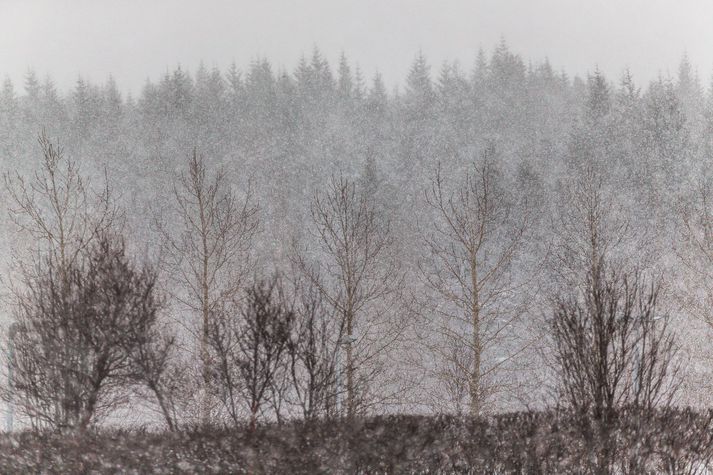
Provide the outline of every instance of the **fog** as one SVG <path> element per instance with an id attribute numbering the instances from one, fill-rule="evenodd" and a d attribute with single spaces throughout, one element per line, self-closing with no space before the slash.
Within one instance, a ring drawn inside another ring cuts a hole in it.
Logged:
<path id="1" fill-rule="evenodd" d="M 627 66 L 638 81 L 647 82 L 660 74 L 674 74 L 681 55 L 686 53 L 702 78 L 708 79 L 713 61 L 708 52 L 713 39 L 709 23 L 713 15 L 713 4 L 702 0 L 664 1 L 659 0 L 597 1 L 549 0 L 453 0 L 440 2 L 417 0 L 355 0 L 259 1 L 210 0 L 198 2 L 180 1 L 2 0 L 0 4 L 0 75 L 7 75 L 18 85 L 28 68 L 35 68 L 40 75 L 51 74 L 61 90 L 74 85 L 78 76 L 101 83 L 112 73 L 124 91 L 138 92 L 148 76 L 154 79 L 179 64 L 193 70 L 202 59 L 208 67 L 226 68 L 233 61 L 244 68 L 256 57 L 268 57 L 275 66 L 291 70 L 303 54 L 309 55 L 315 44 L 333 64 L 342 51 L 359 63 L 367 78 L 380 71 L 388 87 L 400 85 L 413 57 L 421 49 L 433 64 L 457 58 L 469 70 L 480 46 L 490 51 L 502 36 L 513 49 L 534 62 L 548 56 L 555 69 L 564 69 L 571 75 L 585 76 L 596 65 L 610 77 L 618 77 Z"/>

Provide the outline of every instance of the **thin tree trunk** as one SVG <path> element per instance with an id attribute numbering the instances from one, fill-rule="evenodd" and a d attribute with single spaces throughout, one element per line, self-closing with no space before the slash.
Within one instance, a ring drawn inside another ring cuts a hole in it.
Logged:
<path id="1" fill-rule="evenodd" d="M 352 342 L 351 340 L 353 328 L 353 315 L 351 309 L 347 315 L 347 360 L 346 364 L 347 380 L 347 416 L 351 418 L 354 414 L 355 410 L 354 383 L 354 376 L 353 353 Z"/>
<path id="2" fill-rule="evenodd" d="M 208 270 L 209 266 L 208 255 L 207 228 L 205 212 L 202 194 L 198 192 L 198 200 L 201 228 L 201 240 L 203 257 L 202 266 L 202 304 L 201 308 L 202 312 L 202 327 L 200 347 L 204 391 L 201 410 L 201 421 L 204 426 L 209 424 L 210 420 L 210 397 L 209 393 L 210 369 L 210 364 L 208 352 L 209 338 L 209 305 Z"/>
<path id="3" fill-rule="evenodd" d="M 475 417 L 480 414 L 481 407 L 481 396 L 480 392 L 481 380 L 481 352 L 480 329 L 480 311 L 476 256 L 474 254 L 471 259 L 471 274 L 472 296 L 471 308 L 472 326 L 473 365 L 470 377 L 470 408 L 471 416 Z"/>

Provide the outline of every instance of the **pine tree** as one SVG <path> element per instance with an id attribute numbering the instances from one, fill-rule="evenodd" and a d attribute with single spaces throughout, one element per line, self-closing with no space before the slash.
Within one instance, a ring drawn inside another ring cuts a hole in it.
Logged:
<path id="1" fill-rule="evenodd" d="M 346 57 L 343 52 L 340 57 L 338 71 L 338 80 L 337 93 L 342 101 L 351 99 L 354 87 L 351 71 Z"/>
<path id="2" fill-rule="evenodd" d="M 410 69 L 406 83 L 406 90 L 404 98 L 407 116 L 407 119 L 416 120 L 426 120 L 435 104 L 435 94 L 430 76 L 430 68 L 422 51 L 419 51 Z"/>

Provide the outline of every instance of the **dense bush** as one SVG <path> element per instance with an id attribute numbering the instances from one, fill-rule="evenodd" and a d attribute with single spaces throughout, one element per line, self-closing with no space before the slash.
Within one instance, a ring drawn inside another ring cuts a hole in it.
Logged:
<path id="1" fill-rule="evenodd" d="M 668 410 L 646 415 L 634 410 L 624 410 L 617 414 L 610 431 L 604 432 L 590 418 L 555 412 L 521 412 L 476 419 L 447 416 L 387 416 L 362 419 L 260 426 L 254 431 L 208 429 L 175 433 L 157 433 L 137 431 L 107 431 L 70 437 L 56 435 L 24 433 L 3 436 L 0 440 L 0 473 L 50 472 L 55 473 L 278 473 L 660 473 L 693 473 L 711 464 L 713 443 L 712 413 L 698 413 L 688 410 Z M 601 452 L 603 432 L 615 448 L 607 462 L 597 468 L 597 457 Z"/>

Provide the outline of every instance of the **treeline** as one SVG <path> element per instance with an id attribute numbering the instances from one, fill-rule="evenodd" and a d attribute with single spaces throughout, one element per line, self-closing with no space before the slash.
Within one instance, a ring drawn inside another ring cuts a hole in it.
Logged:
<path id="1" fill-rule="evenodd" d="M 446 63 L 434 80 L 424 56 L 417 55 L 402 91 L 387 92 L 379 77 L 367 82 L 343 57 L 335 74 L 317 51 L 293 73 L 273 72 L 267 61 L 256 61 L 246 72 L 199 69 L 194 76 L 178 68 L 156 84 L 148 82 L 139 98 L 122 98 L 112 80 L 101 88 L 82 81 L 64 98 L 29 72 L 21 98 L 6 81 L 0 104 L 0 146 L 6 168 L 4 193 L 9 219 L 6 229 L 14 250 L 8 266 L 12 351 L 5 399 L 29 425 L 81 431 L 133 404 L 143 408 L 136 421 L 163 421 L 170 430 L 197 424 L 241 425 L 298 418 L 313 419 L 394 412 L 453 412 L 478 416 L 507 409 L 557 404 L 590 414 L 606 434 L 621 406 L 648 410 L 696 400 L 695 375 L 685 362 L 705 360 L 687 334 L 710 323 L 708 280 L 713 246 L 709 226 L 712 103 L 684 58 L 677 79 L 659 78 L 642 93 L 627 73 L 615 84 L 596 71 L 584 81 L 555 72 L 547 62 L 531 67 L 501 43 L 489 57 L 480 52 L 471 72 Z"/>
<path id="2" fill-rule="evenodd" d="M 22 165 L 34 152 L 34 137 L 44 127 L 50 136 L 60 137 L 78 161 L 90 161 L 101 171 L 106 165 L 111 178 L 130 184 L 142 203 L 164 197 L 147 184 L 157 180 L 165 182 L 176 168 L 175 159 L 196 147 L 212 160 L 255 177 L 265 191 L 271 217 L 298 226 L 302 212 L 290 203 L 307 203 L 310 190 L 336 170 L 355 176 L 366 167 L 367 156 L 374 159 L 377 176 L 403 192 L 388 199 L 403 203 L 417 198 L 437 159 L 451 166 L 463 166 L 490 140 L 495 140 L 499 151 L 511 166 L 527 161 L 538 171 L 559 169 L 568 156 L 574 127 L 585 128 L 587 107 L 603 117 L 603 129 L 608 135 L 609 159 L 640 167 L 655 154 L 663 161 L 673 161 L 664 169 L 651 162 L 646 168 L 666 183 L 672 167 L 702 162 L 710 152 L 711 100 L 685 58 L 675 78 L 661 77 L 642 92 L 627 73 L 610 81 L 596 71 L 584 81 L 555 71 L 548 62 L 529 66 L 502 43 L 489 56 L 481 51 L 472 65 L 445 64 L 433 72 L 423 56 L 417 56 L 401 90 L 388 93 L 379 76 L 366 78 L 343 57 L 335 72 L 318 52 L 300 62 L 295 72 L 275 71 L 266 60 L 255 61 L 244 73 L 233 66 L 226 71 L 201 68 L 193 75 L 178 67 L 155 83 L 148 81 L 139 97 L 123 97 L 112 80 L 99 87 L 79 78 L 75 89 L 61 96 L 49 80 L 41 81 L 29 72 L 22 87 L 5 82 L 0 103 L 2 158 Z M 257 166 L 269 171 L 270 180 L 255 172 Z M 559 173 L 540 173 L 550 183 Z M 643 188 L 650 177 L 637 172 Z"/>

